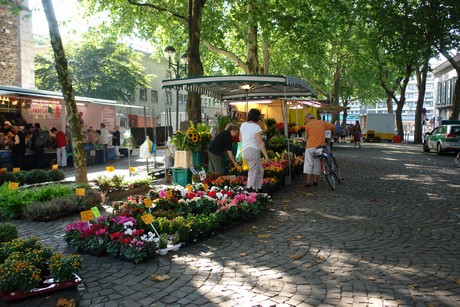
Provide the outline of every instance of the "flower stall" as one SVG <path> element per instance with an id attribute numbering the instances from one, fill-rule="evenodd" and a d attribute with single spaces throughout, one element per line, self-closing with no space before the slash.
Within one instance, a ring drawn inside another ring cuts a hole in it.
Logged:
<path id="1" fill-rule="evenodd" d="M 145 195 L 133 195 L 122 201 L 116 201 L 112 203 L 113 212 L 107 216 L 103 216 L 86 222 L 81 221 L 67 225 L 64 237 L 68 244 L 80 252 L 101 256 L 109 254 L 123 260 L 138 263 L 154 256 L 164 244 L 165 239 L 170 250 L 178 249 L 180 243 L 189 244 L 197 240 L 208 238 L 214 233 L 246 220 L 251 219 L 260 214 L 264 208 L 270 204 L 271 199 L 267 194 L 251 192 L 241 187 L 221 187 L 213 186 L 209 188 L 206 184 L 198 183 L 186 187 L 178 186 L 163 189 L 155 188 Z M 146 223 L 146 215 L 152 216 Z"/>

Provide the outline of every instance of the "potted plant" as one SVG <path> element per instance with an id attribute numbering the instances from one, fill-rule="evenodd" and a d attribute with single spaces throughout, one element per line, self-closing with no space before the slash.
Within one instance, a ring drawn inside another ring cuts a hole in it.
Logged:
<path id="1" fill-rule="evenodd" d="M 168 249 L 172 251 L 178 251 L 181 245 L 181 239 L 178 233 L 179 232 L 175 232 L 174 234 L 169 237 L 169 241 L 170 243 L 168 247 Z"/>
<path id="2" fill-rule="evenodd" d="M 81 263 L 82 259 L 80 255 L 69 255 L 65 256 L 58 253 L 52 254 L 50 247 L 42 245 L 38 237 L 33 237 L 24 239 L 15 239 L 11 241 L 0 244 L 0 286 L 0 297 L 7 301 L 21 299 L 33 295 L 37 295 L 71 286 L 75 286 L 82 281 L 76 274 L 81 268 Z"/>
<path id="3" fill-rule="evenodd" d="M 161 234 L 159 240 L 159 244 L 158 253 L 161 255 L 166 255 L 168 251 L 168 234 Z"/>

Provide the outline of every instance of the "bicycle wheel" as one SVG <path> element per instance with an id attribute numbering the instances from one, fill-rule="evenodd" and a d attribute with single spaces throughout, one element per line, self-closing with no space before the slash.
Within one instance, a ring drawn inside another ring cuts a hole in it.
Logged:
<path id="1" fill-rule="evenodd" d="M 331 163 L 328 159 L 323 159 L 324 173 L 327 181 L 330 187 L 334 190 L 336 189 L 336 178 L 332 170 Z"/>
<path id="2" fill-rule="evenodd" d="M 337 164 L 335 157 L 331 154 L 331 163 L 333 168 L 334 174 L 338 182 L 341 183 L 344 179 Z"/>

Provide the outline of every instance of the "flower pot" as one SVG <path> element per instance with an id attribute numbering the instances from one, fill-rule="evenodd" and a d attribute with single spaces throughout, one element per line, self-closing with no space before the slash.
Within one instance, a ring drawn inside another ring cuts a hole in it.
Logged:
<path id="1" fill-rule="evenodd" d="M 158 249 L 159 256 L 160 255 L 166 255 L 168 252 L 169 251 L 168 248 L 161 248 L 163 249 Z"/>
<path id="2" fill-rule="evenodd" d="M 188 169 L 189 167 L 193 166 L 193 162 L 192 153 L 191 151 L 185 151 L 177 150 L 175 151 L 174 168 L 184 168 Z"/>
<path id="3" fill-rule="evenodd" d="M 150 189 L 149 185 L 144 184 L 132 188 L 130 189 L 122 190 L 118 190 L 106 193 L 106 197 L 107 197 L 111 200 L 121 200 L 128 197 L 128 196 L 133 195 L 142 194 L 149 191 Z"/>
<path id="4" fill-rule="evenodd" d="M 193 152 L 192 155 L 193 164 L 195 168 L 200 169 L 203 165 L 203 152 L 201 151 L 196 151 L 198 152 Z"/>
<path id="5" fill-rule="evenodd" d="M 181 245 L 181 243 L 179 243 L 177 244 L 169 245 L 167 249 L 170 251 L 178 251 Z"/>

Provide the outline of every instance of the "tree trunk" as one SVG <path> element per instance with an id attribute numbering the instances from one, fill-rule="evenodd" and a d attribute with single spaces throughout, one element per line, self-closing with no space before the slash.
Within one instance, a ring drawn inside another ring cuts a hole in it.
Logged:
<path id="1" fill-rule="evenodd" d="M 257 26 L 258 25 L 254 23 L 252 15 L 253 13 L 253 9 L 251 0 L 249 0 L 247 5 L 248 17 L 248 25 L 247 48 L 247 52 L 248 70 L 250 74 L 258 75 L 258 65 L 259 67 L 258 58 Z"/>
<path id="2" fill-rule="evenodd" d="M 201 21 L 203 9 L 206 0 L 189 0 L 188 29 L 188 56 L 189 64 L 188 77 L 203 76 L 204 71 L 200 56 L 199 47 L 200 47 L 201 31 Z M 201 123 L 201 95 L 195 92 L 188 92 L 186 108 L 189 119 L 195 123 Z"/>
<path id="3" fill-rule="evenodd" d="M 401 139 L 404 139 L 404 130 L 402 120 L 402 113 L 405 102 L 405 95 L 408 83 L 409 83 L 410 77 L 413 70 L 413 69 L 410 65 L 406 65 L 406 72 L 404 77 L 400 86 L 400 99 L 398 100 L 393 95 L 393 98 L 395 101 L 397 105 L 396 114 L 396 123 L 398 132 L 398 136 L 401 136 Z"/>
<path id="4" fill-rule="evenodd" d="M 42 0 L 42 4 L 48 21 L 51 44 L 53 48 L 56 65 L 56 68 L 60 82 L 62 86 L 62 91 L 66 107 L 69 120 L 73 150 L 75 174 L 77 184 L 78 183 L 87 183 L 86 155 L 85 153 L 80 123 L 78 119 L 78 112 L 71 80 L 68 70 L 68 65 L 63 46 L 57 22 L 51 0 Z"/>
<path id="5" fill-rule="evenodd" d="M 416 66 L 416 72 L 418 92 L 418 96 L 415 114 L 415 118 L 414 143 L 417 144 L 422 144 L 422 127 L 425 122 L 424 117 L 426 116 L 422 113 L 423 105 L 425 97 L 427 76 L 429 66 L 429 62 L 430 58 L 429 55 L 430 49 L 428 49 L 421 69 Z"/>
<path id="6" fill-rule="evenodd" d="M 335 66 L 334 72 L 333 89 L 333 94 L 332 105 L 339 106 L 340 96 L 340 78 L 341 68 L 340 57 L 337 57 L 337 60 Z M 332 113 L 331 116 L 332 123 L 335 123 L 335 121 L 340 119 L 340 115 L 337 115 L 337 113 Z"/>

